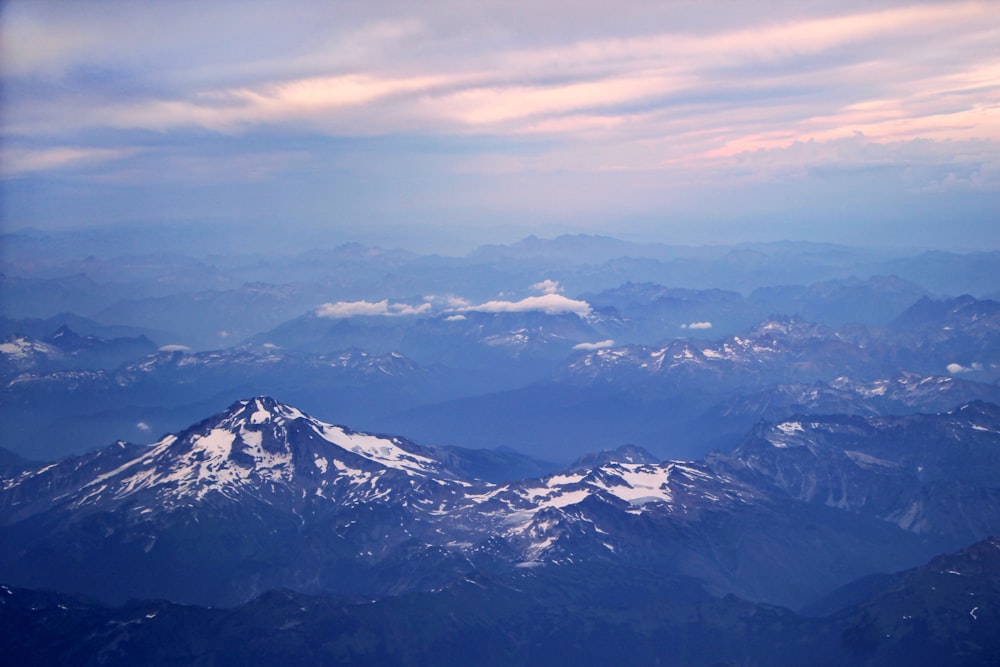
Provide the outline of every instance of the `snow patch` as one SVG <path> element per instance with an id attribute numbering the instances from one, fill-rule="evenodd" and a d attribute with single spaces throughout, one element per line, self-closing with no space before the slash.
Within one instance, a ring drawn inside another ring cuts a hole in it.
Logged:
<path id="1" fill-rule="evenodd" d="M 422 475 L 435 472 L 438 465 L 433 459 L 409 452 L 395 444 L 392 440 L 366 434 L 347 432 L 342 428 L 317 422 L 321 436 L 329 442 L 370 460 L 411 474 L 416 473 Z"/>

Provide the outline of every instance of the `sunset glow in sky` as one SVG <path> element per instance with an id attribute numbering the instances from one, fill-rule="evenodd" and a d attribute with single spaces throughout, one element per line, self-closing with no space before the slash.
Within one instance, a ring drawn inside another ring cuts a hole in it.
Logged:
<path id="1" fill-rule="evenodd" d="M 2 230 L 63 228 L 91 224 L 220 223 L 321 231 L 336 239 L 419 245 L 422 238 L 449 237 L 457 245 L 577 231 L 683 243 L 794 239 L 1000 248 L 1000 2 L 546 2 L 253 2 L 43 2 L 16 0 L 0 5 Z"/>

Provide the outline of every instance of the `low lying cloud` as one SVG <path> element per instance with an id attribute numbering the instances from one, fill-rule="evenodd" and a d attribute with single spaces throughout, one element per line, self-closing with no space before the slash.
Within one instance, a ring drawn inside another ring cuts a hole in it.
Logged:
<path id="1" fill-rule="evenodd" d="M 982 370 L 982 364 L 977 362 L 970 365 L 972 366 L 962 366 L 961 364 L 953 362 L 947 365 L 946 368 L 947 372 L 952 375 Z"/>
<path id="2" fill-rule="evenodd" d="M 185 345 L 175 344 L 167 344 L 169 345 L 164 345 L 159 348 L 159 351 L 164 352 L 174 352 L 178 351 L 185 352 L 190 351 L 191 348 Z"/>
<path id="3" fill-rule="evenodd" d="M 712 323 L 708 321 L 703 321 L 701 322 L 692 322 L 688 324 L 682 324 L 680 327 L 686 329 L 701 330 L 712 329 Z"/>
<path id="4" fill-rule="evenodd" d="M 531 289 L 541 292 L 544 294 L 556 294 L 562 292 L 563 289 L 558 281 L 554 281 L 549 278 L 538 283 L 532 284 Z"/>
<path id="5" fill-rule="evenodd" d="M 139 421 L 136 425 L 137 429 L 142 431 L 147 432 L 151 431 L 151 426 L 147 423 L 143 421 Z"/>
<path id="6" fill-rule="evenodd" d="M 585 342 L 574 345 L 572 349 L 590 351 L 609 348 L 614 346 L 615 341 L 611 338 L 606 340 L 592 343 L 588 342 Z"/>
<path id="7" fill-rule="evenodd" d="M 395 316 L 416 315 L 429 311 L 432 307 L 430 303 L 424 303 L 418 306 L 414 306 L 403 303 L 391 303 L 386 299 L 378 302 L 361 301 L 326 303 L 322 304 L 316 309 L 315 314 L 320 317 L 335 319 L 362 316 Z"/>
<path id="8" fill-rule="evenodd" d="M 446 316 L 445 321 L 462 321 L 467 319 L 465 315 L 459 314 L 454 315 Z"/>
<path id="9" fill-rule="evenodd" d="M 496 300 L 487 302 L 483 304 L 466 308 L 464 310 L 499 313 L 500 312 L 524 312 L 537 311 L 552 315 L 557 314 L 573 313 L 582 316 L 590 314 L 592 310 L 591 306 L 585 301 L 573 300 L 558 294 L 546 294 L 542 296 L 527 297 L 517 302 Z"/>

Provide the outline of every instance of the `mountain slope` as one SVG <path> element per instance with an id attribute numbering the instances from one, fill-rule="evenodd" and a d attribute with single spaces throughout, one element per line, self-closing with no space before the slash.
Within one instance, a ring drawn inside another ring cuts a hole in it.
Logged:
<path id="1" fill-rule="evenodd" d="M 235 601 L 277 585 L 292 585 L 307 590 L 388 591 L 396 587 L 431 585 L 412 581 L 424 577 L 450 579 L 464 558 L 436 536 L 434 511 L 460 495 L 462 488 L 444 465 L 421 448 L 401 439 L 362 434 L 311 419 L 297 410 L 263 397 L 234 404 L 228 411 L 146 447 L 120 443 L 94 453 L 31 470 L 2 483 L 0 564 L 8 579 L 119 600 L 136 595 L 167 596 L 189 601 Z M 410 550 L 419 546 L 419 552 L 411 559 Z"/>
<path id="2" fill-rule="evenodd" d="M 996 455 L 1000 445 L 1000 406 L 974 401 L 943 414 L 896 417 L 862 417 L 842 415 L 794 417 L 775 424 L 760 424 L 743 444 L 728 455 L 713 455 L 708 462 L 713 469 L 727 472 L 755 486 L 784 493 L 799 500 L 839 508 L 891 522 L 913 533 L 945 536 L 957 545 L 1000 532 L 1000 460 Z"/>

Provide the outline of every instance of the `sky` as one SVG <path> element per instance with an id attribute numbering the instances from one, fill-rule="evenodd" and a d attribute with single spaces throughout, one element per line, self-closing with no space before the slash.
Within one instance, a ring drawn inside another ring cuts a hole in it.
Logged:
<path id="1" fill-rule="evenodd" d="M 167 225 L 243 229 L 254 233 L 449 251 L 526 236 L 594 232 L 634 240 L 697 244 L 785 239 L 956 248 L 1000 248 L 1000 2 L 853 2 L 625 1 L 331 2 L 147 2 L 8 0 L 0 4 L 0 230 Z"/>

